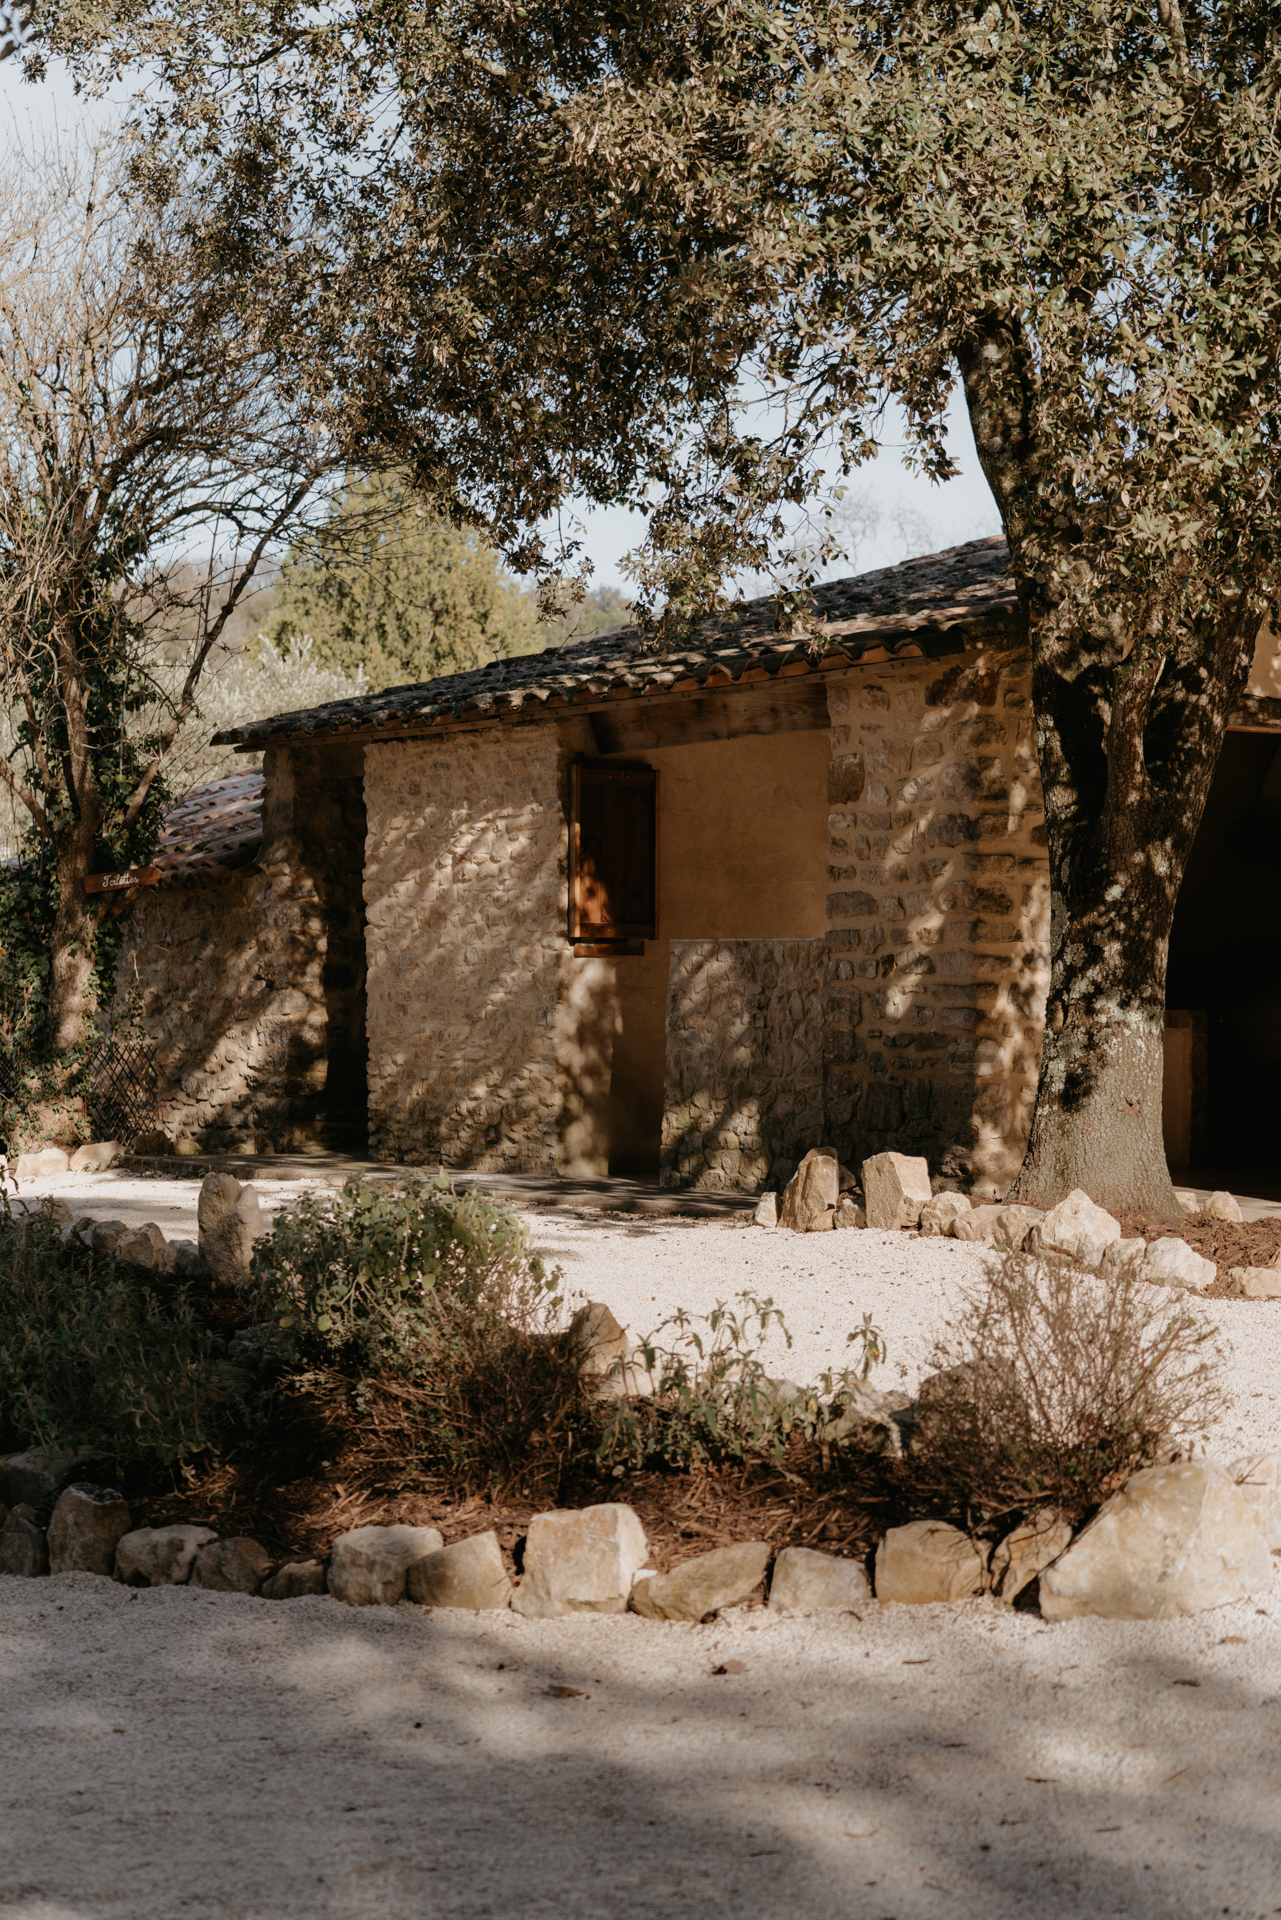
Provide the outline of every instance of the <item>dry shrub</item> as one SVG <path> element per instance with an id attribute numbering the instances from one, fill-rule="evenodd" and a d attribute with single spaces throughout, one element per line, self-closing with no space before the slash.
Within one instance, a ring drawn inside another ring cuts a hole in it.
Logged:
<path id="1" fill-rule="evenodd" d="M 1214 1327 L 1188 1302 L 1172 1306 L 1161 1292 L 1132 1277 L 1106 1281 L 1063 1265 L 1011 1255 L 994 1267 L 936 1341 L 930 1360 L 937 1373 L 924 1387 L 911 1448 L 914 1485 L 927 1500 L 968 1516 L 989 1516 L 1051 1504 L 1076 1522 L 1122 1485 L 1130 1474 L 1190 1445 L 1221 1413 L 1225 1400 L 1216 1374 L 1223 1357 Z"/>

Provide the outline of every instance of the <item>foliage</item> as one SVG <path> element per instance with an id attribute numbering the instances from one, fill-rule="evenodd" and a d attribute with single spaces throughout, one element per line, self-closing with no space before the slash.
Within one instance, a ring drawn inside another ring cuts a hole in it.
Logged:
<path id="1" fill-rule="evenodd" d="M 374 690 L 475 668 L 495 658 L 537 650 L 551 639 L 538 631 L 534 608 L 474 532 L 455 528 L 414 501 L 412 489 L 401 474 L 383 474 L 352 481 L 323 524 L 296 542 L 281 566 L 276 607 L 266 631 L 280 653 L 305 635 L 312 639 L 316 666 L 342 676 L 365 674 Z"/>
<path id="2" fill-rule="evenodd" d="M 341 1373 L 351 1381 L 358 1406 L 388 1394 L 399 1402 L 407 1420 L 408 1445 L 424 1465 L 470 1485 L 503 1483 L 569 1444 L 584 1407 L 572 1337 L 559 1326 L 561 1276 L 529 1251 L 527 1230 L 516 1213 L 477 1189 L 460 1196 L 443 1179 L 411 1179 L 393 1189 L 352 1179 L 336 1197 L 306 1196 L 254 1249 L 250 1287 L 256 1310 L 267 1310 L 297 1337 L 296 1375 Z"/>
<path id="3" fill-rule="evenodd" d="M 23 1444 L 67 1448 L 89 1447 L 122 1461 L 137 1460 L 172 1466 L 218 1446 L 219 1398 L 214 1371 L 221 1345 L 199 1322 L 184 1290 L 165 1298 L 127 1279 L 113 1263 L 63 1245 L 56 1222 L 47 1214 L 12 1218 L 7 1207 L 0 1214 L 0 1428 Z"/>
<path id="4" fill-rule="evenodd" d="M 1075 1523 L 1123 1484 L 1129 1475 L 1202 1435 L 1226 1404 L 1215 1371 L 1224 1358 L 1212 1326 L 1189 1305 L 1167 1306 L 1157 1291 L 1131 1275 L 1113 1281 L 1083 1274 L 1063 1264 L 1010 1256 L 989 1271 L 981 1290 L 970 1295 L 936 1342 L 930 1365 L 938 1370 L 923 1399 L 910 1451 L 915 1492 L 956 1512 L 994 1516 L 1042 1506 L 1058 1507 Z"/>
<path id="5" fill-rule="evenodd" d="M 825 1372 L 811 1389 L 799 1389 L 768 1374 L 760 1355 L 772 1331 L 793 1344 L 782 1313 L 772 1300 L 744 1292 L 734 1308 L 720 1301 L 702 1322 L 680 1309 L 637 1349 L 637 1360 L 656 1381 L 653 1398 L 609 1400 L 603 1407 L 598 1459 L 605 1467 L 630 1471 L 656 1465 L 682 1470 L 763 1455 L 780 1461 L 790 1435 L 818 1436 L 829 1419 L 832 1398 L 886 1357 L 885 1341 L 866 1314 L 861 1327 L 847 1335 L 847 1344 L 862 1347 L 860 1371 Z M 676 1334 L 670 1345 L 660 1344 L 664 1335 Z"/>
<path id="6" fill-rule="evenodd" d="M 171 784 L 178 793 L 256 764 L 262 758 L 207 744 L 208 736 L 280 713 L 368 694 L 371 686 L 360 672 L 350 676 L 318 666 L 311 636 L 290 640 L 282 652 L 261 638 L 219 670 L 207 674 L 201 682 L 195 713 L 198 721 L 175 746 L 171 759 Z"/>

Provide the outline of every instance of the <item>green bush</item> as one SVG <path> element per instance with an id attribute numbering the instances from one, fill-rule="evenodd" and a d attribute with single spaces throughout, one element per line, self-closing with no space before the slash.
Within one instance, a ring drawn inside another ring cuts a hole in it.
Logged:
<path id="1" fill-rule="evenodd" d="M 394 1413 L 399 1419 L 400 1443 L 425 1467 L 468 1485 L 499 1484 L 548 1471 L 579 1444 L 585 1406 L 574 1340 L 561 1321 L 560 1277 L 530 1251 L 526 1227 L 512 1210 L 476 1188 L 461 1196 L 441 1177 L 389 1186 L 352 1179 L 337 1196 L 306 1197 L 255 1247 L 250 1284 L 254 1306 L 296 1334 L 295 1382 L 310 1368 L 349 1380 L 357 1408 L 368 1410 L 383 1430 Z"/>
<path id="2" fill-rule="evenodd" d="M 737 1297 L 737 1310 L 720 1301 L 701 1321 L 681 1310 L 664 1323 L 636 1352 L 657 1384 L 652 1398 L 611 1400 L 602 1410 L 598 1458 L 603 1466 L 630 1472 L 654 1465 L 678 1470 L 764 1456 L 780 1461 L 791 1436 L 819 1437 L 831 1416 L 831 1401 L 856 1377 L 862 1381 L 886 1352 L 883 1339 L 866 1314 L 861 1327 L 847 1336 L 847 1345 L 862 1346 L 861 1368 L 824 1373 L 814 1385 L 798 1390 L 770 1375 L 760 1356 L 772 1328 L 781 1332 L 789 1349 L 793 1339 L 772 1299 L 745 1293 Z M 663 1346 L 663 1337 L 674 1334 L 676 1339 Z"/>
<path id="3" fill-rule="evenodd" d="M 199 1323 L 185 1290 L 163 1299 L 122 1275 L 113 1264 L 62 1244 L 56 1224 L 45 1214 L 15 1219 L 0 1210 L 0 1427 L 21 1444 L 68 1448 L 89 1447 L 120 1460 L 146 1460 L 170 1466 L 217 1446 L 221 1405 L 216 1370 L 222 1350 L 220 1341 Z"/>
<path id="4" fill-rule="evenodd" d="M 1140 1469 L 1187 1448 L 1216 1420 L 1225 1404 L 1216 1371 L 1223 1358 L 1213 1326 L 1187 1302 L 1171 1307 L 1158 1290 L 1129 1275 L 1110 1281 L 1059 1264 L 1011 1255 L 994 1267 L 946 1325 L 930 1356 L 935 1375 L 924 1383 L 909 1455 L 913 1489 L 929 1506 L 984 1519 L 1052 1505 L 1076 1523 Z"/>

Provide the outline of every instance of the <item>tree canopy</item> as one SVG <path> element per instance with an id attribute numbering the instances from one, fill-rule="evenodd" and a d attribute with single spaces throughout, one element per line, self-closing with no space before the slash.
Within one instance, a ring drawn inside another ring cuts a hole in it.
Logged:
<path id="1" fill-rule="evenodd" d="M 641 506 L 649 529 L 638 571 L 665 635 L 714 602 L 727 570 L 767 564 L 790 506 L 877 453 L 887 401 L 904 410 L 910 461 L 939 478 L 953 472 L 944 413 L 959 381 L 1033 635 L 1034 691 L 1055 903 L 1049 1021 L 1025 1195 L 1080 1182 L 1173 1209 L 1160 1143 L 1160 1029 L 1168 924 L 1225 725 L 1278 590 L 1278 375 L 1281 350 L 1281 14 L 1271 0 L 722 0 L 657 0 L 605 9 L 582 0 L 437 0 L 409 13 L 389 0 L 316 12 L 292 0 L 44 0 L 36 41 L 103 73 L 124 57 L 150 63 L 166 83 L 149 104 L 151 173 L 198 158 L 220 185 L 226 257 L 277 328 L 312 405 L 350 449 L 390 447 L 439 511 L 480 519 L 519 568 L 555 562 L 535 530 L 571 494 Z"/>

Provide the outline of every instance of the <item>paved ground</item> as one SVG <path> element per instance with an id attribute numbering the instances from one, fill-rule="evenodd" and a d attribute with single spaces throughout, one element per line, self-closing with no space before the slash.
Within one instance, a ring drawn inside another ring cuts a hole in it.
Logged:
<path id="1" fill-rule="evenodd" d="M 34 1920 L 472 1920 L 990 1920 L 1243 1920 L 1281 1912 L 1281 1640 L 1276 1596 L 1184 1622 L 1045 1624 L 977 1602 L 954 1608 L 866 1608 L 862 1617 L 776 1620 L 760 1610 L 708 1628 L 591 1617 L 556 1623 L 390 1609 L 347 1610 L 329 1599 L 276 1603 L 173 1589 L 134 1594 L 88 1575 L 0 1583 L 0 1914 Z M 731 1659 L 745 1671 L 714 1676 Z"/>

